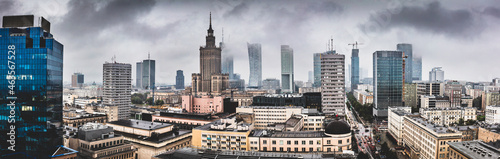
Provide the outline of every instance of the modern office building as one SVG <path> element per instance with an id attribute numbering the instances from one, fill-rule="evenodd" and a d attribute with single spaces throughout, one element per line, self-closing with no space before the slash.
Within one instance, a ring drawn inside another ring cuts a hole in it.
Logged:
<path id="1" fill-rule="evenodd" d="M 118 120 L 127 119 L 130 117 L 131 95 L 131 64 L 119 63 L 114 61 L 110 63 L 106 62 L 103 66 L 103 96 L 102 98 L 103 102 L 103 106 L 111 108 L 108 113 L 108 121 L 114 121 Z"/>
<path id="2" fill-rule="evenodd" d="M 271 89 L 275 90 L 280 89 L 280 81 L 277 79 L 265 79 L 264 81 L 263 79 L 262 85 L 262 89 Z"/>
<path id="3" fill-rule="evenodd" d="M 281 45 L 281 78 L 282 92 L 285 93 L 293 93 L 295 88 L 294 83 L 294 73 L 293 54 L 293 49 L 287 45 Z"/>
<path id="4" fill-rule="evenodd" d="M 72 87 L 77 87 L 81 88 L 83 86 L 84 80 L 84 75 L 81 73 L 74 73 L 72 76 Z"/>
<path id="5" fill-rule="evenodd" d="M 429 82 L 444 82 L 444 71 L 440 69 L 442 68 L 440 67 L 434 67 L 429 73 Z"/>
<path id="6" fill-rule="evenodd" d="M 250 73 L 248 86 L 251 87 L 256 87 L 258 88 L 262 86 L 261 82 L 262 80 L 262 61 L 261 44 L 257 43 L 251 44 L 247 43 L 248 48 L 249 62 Z"/>
<path id="7" fill-rule="evenodd" d="M 223 90 L 227 89 L 229 86 L 229 75 L 221 73 L 221 48 L 216 46 L 214 32 L 212 28 L 211 21 L 211 14 L 210 19 L 209 28 L 207 31 L 206 42 L 205 46 L 202 46 L 199 48 L 200 52 L 200 73 L 192 73 L 192 92 L 195 94 L 221 94 Z"/>
<path id="8" fill-rule="evenodd" d="M 413 56 L 412 65 L 412 77 L 413 75 L 412 81 L 421 81 L 422 79 L 422 57 L 421 57 L 418 55 L 414 54 Z"/>
<path id="9" fill-rule="evenodd" d="M 374 93 L 374 108 L 373 115 L 376 116 L 383 117 L 387 116 L 387 108 L 390 106 L 403 106 L 402 99 L 403 101 L 403 53 L 400 51 L 377 51 L 373 53 L 373 56 Z"/>
<path id="10" fill-rule="evenodd" d="M 177 70 L 176 79 L 176 89 L 183 89 L 185 88 L 184 83 L 184 78 L 183 71 L 181 70 Z"/>
<path id="11" fill-rule="evenodd" d="M 404 79 L 405 83 L 412 83 L 413 77 L 413 59 L 412 46 L 411 44 L 401 43 L 402 44 L 397 44 L 397 50 L 402 52 L 403 54 L 406 58 L 404 59 L 405 63 Z"/>
<path id="12" fill-rule="evenodd" d="M 154 89 L 155 81 L 155 60 L 152 60 L 148 58 L 147 60 L 143 60 L 142 65 L 142 88 L 145 89 Z"/>
<path id="13" fill-rule="evenodd" d="M 137 62 L 136 65 L 136 88 L 143 88 L 142 85 L 142 62 Z"/>
<path id="14" fill-rule="evenodd" d="M 359 73 L 359 49 L 355 48 L 357 49 L 352 49 L 351 62 L 351 76 L 350 80 L 351 84 L 351 90 L 352 90 L 356 89 L 358 84 L 359 84 L 360 78 Z"/>
<path id="15" fill-rule="evenodd" d="M 234 79 L 234 58 L 232 54 L 230 54 L 226 53 L 223 57 L 222 64 L 222 73 L 227 74 L 228 74 L 230 80 Z M 225 44 L 221 42 L 221 45 L 224 45 Z M 222 47 L 224 46 L 220 46 Z"/>
<path id="16" fill-rule="evenodd" d="M 339 54 L 332 50 L 321 55 L 321 84 L 322 106 L 322 112 L 326 114 L 345 115 L 345 55 Z"/>
<path id="17" fill-rule="evenodd" d="M 315 53 L 313 56 L 313 64 L 314 80 L 313 87 L 321 87 L 321 57 L 322 53 Z"/>
<path id="18" fill-rule="evenodd" d="M 63 45 L 55 39 L 50 29 L 50 22 L 42 17 L 36 17 L 33 15 L 23 15 L 21 16 L 3 16 L 3 23 L 0 29 L 0 60 L 2 64 L 0 68 L 2 78 L 0 78 L 0 96 L 1 100 L 0 107 L 0 158 L 24 158 L 28 156 L 39 158 L 49 158 L 62 143 L 61 130 L 57 128 L 62 124 L 63 82 Z"/>

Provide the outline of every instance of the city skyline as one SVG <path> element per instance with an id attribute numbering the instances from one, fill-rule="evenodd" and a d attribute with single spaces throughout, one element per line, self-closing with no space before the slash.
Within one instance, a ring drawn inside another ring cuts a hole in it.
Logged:
<path id="1" fill-rule="evenodd" d="M 333 37 L 336 50 L 350 60 L 350 51 L 352 47 L 346 44 L 357 41 L 365 44 L 360 46 L 360 67 L 372 72 L 371 54 L 378 50 L 396 50 L 395 45 L 399 43 L 408 43 L 413 45 L 413 54 L 422 55 L 422 79 L 428 79 L 428 72 L 434 67 L 443 67 L 447 72 L 445 79 L 480 81 L 489 81 L 499 75 L 500 71 L 487 69 L 495 67 L 496 52 L 500 47 L 493 44 L 500 33 L 495 27 L 499 25 L 499 5 L 487 0 L 472 4 L 466 1 L 433 1 L 415 2 L 411 1 L 377 2 L 314 1 L 304 5 L 298 1 L 292 1 L 285 4 L 281 1 L 266 2 L 258 1 L 190 1 L 186 2 L 158 1 L 111 1 L 105 2 L 71 1 L 54 1 L 50 3 L 37 3 L 28 5 L 25 1 L 2 1 L 0 15 L 33 14 L 43 16 L 52 21 L 54 33 L 58 35 L 58 40 L 65 43 L 66 56 L 64 62 L 64 82 L 69 83 L 74 72 L 83 72 L 87 81 L 100 83 L 102 76 L 98 65 L 88 65 L 88 61 L 103 63 L 116 55 L 118 61 L 126 63 L 135 63 L 138 59 L 145 59 L 150 51 L 152 58 L 157 60 L 157 83 L 175 84 L 175 71 L 179 69 L 189 73 L 200 71 L 197 60 L 190 60 L 198 57 L 198 47 L 203 44 L 203 37 L 208 21 L 207 13 L 212 12 L 212 17 L 217 26 L 214 33 L 217 37 L 216 42 L 221 42 L 223 29 L 228 52 L 234 55 L 234 62 L 242 64 L 234 66 L 234 72 L 241 75 L 248 82 L 249 69 L 246 42 L 262 43 L 262 79 L 279 78 L 280 64 L 271 61 L 280 57 L 280 45 L 288 45 L 294 49 L 295 55 L 294 59 L 296 80 L 307 81 L 308 71 L 312 70 L 312 61 L 313 53 L 323 52 L 327 50 L 325 46 L 329 39 Z M 426 11 L 432 11 L 442 16 L 433 16 Z M 136 77 L 135 68 L 131 77 Z M 191 74 L 187 74 L 185 79 L 190 79 Z M 129 34 L 117 34 L 125 31 Z M 346 66 L 351 63 L 348 59 Z"/>

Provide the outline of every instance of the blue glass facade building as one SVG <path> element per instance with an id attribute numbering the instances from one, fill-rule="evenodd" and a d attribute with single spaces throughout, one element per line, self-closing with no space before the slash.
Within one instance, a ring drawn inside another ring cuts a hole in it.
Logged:
<path id="1" fill-rule="evenodd" d="M 373 68 L 374 82 L 373 80 L 374 88 L 374 108 L 373 115 L 380 117 L 387 117 L 387 108 L 390 106 L 402 106 L 403 92 L 403 53 L 400 51 L 377 51 L 373 53 Z"/>
<path id="2" fill-rule="evenodd" d="M 260 88 L 262 85 L 262 61 L 261 44 L 257 43 L 251 44 L 247 43 L 248 48 L 249 60 L 250 75 L 249 76 L 249 87 Z"/>
<path id="3" fill-rule="evenodd" d="M 419 80 L 418 81 L 422 80 L 422 57 L 416 56 L 413 58 L 412 64 L 413 62 L 412 67 L 413 67 L 412 70 L 413 74 L 412 75 L 412 79 L 415 81 Z"/>
<path id="4" fill-rule="evenodd" d="M 0 158 L 48 158 L 54 151 L 57 145 L 61 145 L 62 143 L 60 124 L 62 123 L 62 90 L 63 54 L 63 45 L 54 39 L 50 31 L 50 23 L 44 19 L 40 18 L 41 23 L 39 27 L 34 25 L 34 16 L 30 15 L 28 16 L 4 16 L 2 28 L 0 30 L 0 70 Z"/>
<path id="5" fill-rule="evenodd" d="M 321 87 L 321 57 L 322 53 L 315 53 L 313 56 L 313 64 L 314 80 L 313 87 Z"/>
<path id="6" fill-rule="evenodd" d="M 358 84 L 359 84 L 360 79 L 359 78 L 359 49 L 352 49 L 351 64 L 351 90 L 352 90 L 356 89 Z"/>
<path id="7" fill-rule="evenodd" d="M 176 89 L 185 89 L 184 84 L 184 78 L 183 71 L 181 70 L 177 70 L 176 79 Z"/>
<path id="8" fill-rule="evenodd" d="M 413 65 L 413 59 L 412 46 L 411 44 L 401 43 L 402 44 L 397 44 L 397 49 L 398 51 L 402 51 L 404 56 L 406 56 L 405 63 L 405 76 L 404 74 L 405 83 L 412 83 L 413 77 L 413 70 L 414 72 Z"/>

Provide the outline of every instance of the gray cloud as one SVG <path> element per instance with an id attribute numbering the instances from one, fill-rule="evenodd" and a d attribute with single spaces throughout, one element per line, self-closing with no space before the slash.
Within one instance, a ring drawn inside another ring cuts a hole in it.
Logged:
<path id="1" fill-rule="evenodd" d="M 402 6 L 401 10 L 396 14 L 392 14 L 388 11 L 385 10 L 371 15 L 367 23 L 360 25 L 360 29 L 365 32 L 382 31 L 387 31 L 396 28 L 412 28 L 421 31 L 437 34 L 441 34 L 454 37 L 473 37 L 479 35 L 478 33 L 481 32 L 484 27 L 480 19 L 475 16 L 473 12 L 467 9 L 461 9 L 453 10 L 442 7 L 441 2 L 435 1 L 421 7 L 419 6 Z"/>
<path id="2" fill-rule="evenodd" d="M 8 14 L 8 13 L 12 12 L 15 7 L 14 6 L 15 1 L 11 0 L 4 0 L 0 1 L 0 15 Z"/>
<path id="3" fill-rule="evenodd" d="M 483 13 L 485 13 L 485 14 L 493 16 L 497 18 L 500 18 L 500 9 L 495 7 L 489 7 L 485 8 L 485 9 Z"/>

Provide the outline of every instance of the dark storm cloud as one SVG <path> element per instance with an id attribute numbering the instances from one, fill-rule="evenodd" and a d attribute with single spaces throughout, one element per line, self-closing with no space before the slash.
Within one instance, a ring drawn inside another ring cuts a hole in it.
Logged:
<path id="1" fill-rule="evenodd" d="M 243 15 L 241 14 L 245 14 L 243 13 L 249 10 L 249 7 L 247 3 L 245 2 L 247 1 L 244 1 L 240 3 L 230 10 L 228 12 L 224 13 L 223 17 L 225 18 L 234 17 L 239 17 Z"/>
<path id="2" fill-rule="evenodd" d="M 489 7 L 485 8 L 485 9 L 483 13 L 489 15 L 493 16 L 497 18 L 500 18 L 500 9 L 495 7 Z"/>
<path id="3" fill-rule="evenodd" d="M 453 37 L 473 37 L 479 35 L 483 28 L 480 19 L 474 16 L 473 12 L 467 9 L 461 9 L 453 10 L 444 8 L 440 2 L 435 1 L 425 5 L 423 7 L 419 6 L 403 6 L 400 8 L 400 12 L 392 13 L 390 11 L 384 10 L 371 15 L 367 23 L 360 25 L 360 29 L 366 33 L 381 31 L 387 31 L 394 28 L 404 27 L 437 34 L 441 34 Z"/>
<path id="4" fill-rule="evenodd" d="M 11 12 L 13 10 L 14 6 L 14 1 L 12 0 L 3 0 L 1 1 L 0 2 L 0 15 L 4 15 Z"/>

